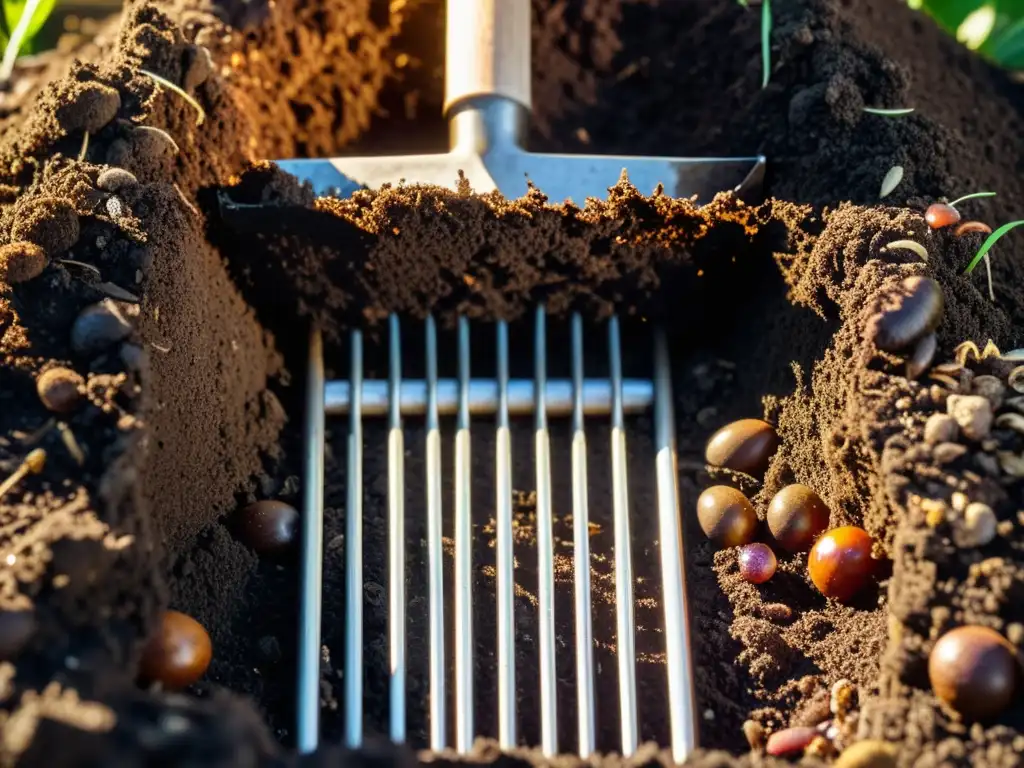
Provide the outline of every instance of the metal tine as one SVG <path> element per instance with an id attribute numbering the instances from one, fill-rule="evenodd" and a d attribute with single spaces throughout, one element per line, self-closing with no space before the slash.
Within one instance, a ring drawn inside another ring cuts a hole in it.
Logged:
<path id="1" fill-rule="evenodd" d="M 353 394 L 350 411 L 347 460 L 346 545 L 345 730 L 347 747 L 355 748 L 361 746 L 363 734 L 363 602 L 364 592 L 363 569 L 363 445 L 362 418 L 363 344 L 362 331 L 351 332 L 350 378 Z"/>
<path id="2" fill-rule="evenodd" d="M 405 690 L 406 686 L 405 592 L 404 459 L 404 438 L 401 421 L 401 344 L 399 318 L 393 313 L 389 318 L 389 422 L 388 445 L 389 571 L 390 695 L 389 717 L 390 721 L 389 736 L 394 743 L 404 743 L 406 732 Z"/>
<path id="3" fill-rule="evenodd" d="M 671 391 L 671 375 L 667 342 L 664 331 L 660 328 L 655 331 L 654 350 L 656 477 L 657 485 L 660 548 L 661 552 L 670 720 L 673 760 L 682 764 L 697 745 L 696 697 L 693 678 L 692 649 L 685 584 L 685 559 L 680 525 L 674 414 Z"/>
<path id="4" fill-rule="evenodd" d="M 611 460 L 616 596 L 616 639 L 619 683 L 621 750 L 623 756 L 628 757 L 634 754 L 638 746 L 637 697 L 633 576 L 629 507 L 626 439 L 623 402 L 623 385 L 620 326 L 616 315 L 609 320 L 608 333 L 610 373 L 612 388 L 611 435 Z"/>
<path id="5" fill-rule="evenodd" d="M 541 749 L 546 756 L 553 757 L 558 753 L 557 705 L 554 616 L 554 578 L 553 523 L 549 433 L 547 424 L 546 401 L 546 326 L 544 305 L 538 305 L 536 309 L 535 332 L 535 464 L 537 495 L 537 527 L 539 623 L 541 710 Z"/>
<path id="6" fill-rule="evenodd" d="M 470 339 L 468 318 L 460 317 L 458 324 L 458 370 L 459 390 L 455 445 L 455 622 L 456 716 L 456 748 L 461 753 L 469 753 L 474 738 L 473 709 L 472 555 L 471 480 L 472 476 L 471 459 L 469 392 L 470 372 Z"/>
<path id="7" fill-rule="evenodd" d="M 573 393 L 571 466 L 574 533 L 575 610 L 578 716 L 578 752 L 581 757 L 588 758 L 595 748 L 595 717 L 593 644 L 591 599 L 588 493 L 587 488 L 587 448 L 584 428 L 583 385 L 584 368 L 582 316 L 574 312 L 571 322 L 572 340 L 571 344 Z"/>
<path id="8" fill-rule="evenodd" d="M 446 712 L 444 617 L 444 594 L 442 548 L 442 512 L 441 491 L 442 485 L 441 440 L 437 396 L 437 336 L 434 318 L 428 315 L 426 322 L 427 415 L 426 458 L 429 617 L 430 651 L 429 669 L 430 687 L 430 745 L 432 750 L 439 751 L 446 747 Z"/>
<path id="9" fill-rule="evenodd" d="M 306 406 L 304 429 L 305 463 L 303 497 L 301 596 L 301 615 L 298 647 L 299 655 L 299 670 L 297 712 L 297 748 L 302 753 L 312 753 L 318 746 L 320 705 L 320 658 L 321 636 L 325 435 L 325 380 L 321 332 L 315 325 L 310 332 L 305 400 Z"/>
<path id="10" fill-rule="evenodd" d="M 507 321 L 500 321 L 497 326 L 497 361 L 498 395 L 496 438 L 496 511 L 497 565 L 498 687 L 499 747 L 509 749 L 516 746 L 516 698 L 514 637 L 515 636 L 512 507 L 511 446 L 508 399 L 509 371 L 509 346 Z"/>

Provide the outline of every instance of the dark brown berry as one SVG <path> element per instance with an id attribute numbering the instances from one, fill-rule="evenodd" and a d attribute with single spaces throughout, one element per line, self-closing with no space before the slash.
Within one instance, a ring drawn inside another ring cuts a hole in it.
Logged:
<path id="1" fill-rule="evenodd" d="M 191 617 L 176 611 L 170 610 L 164 612 L 152 636 L 144 648 L 140 668 L 141 677 L 148 682 L 159 682 L 167 689 L 179 691 L 200 679 L 208 667 L 212 657 L 212 643 L 206 630 Z"/>
<path id="2" fill-rule="evenodd" d="M 35 633 L 37 625 L 34 612 L 30 610 L 0 610 L 0 661 L 7 661 L 16 657 L 28 643 Z"/>
<path id="3" fill-rule="evenodd" d="M 935 645 L 929 657 L 928 670 L 931 685 L 937 697 L 970 721 L 985 720 L 998 715 L 1013 701 L 1019 684 L 1020 671 L 1014 648 L 995 630 L 985 627 L 972 625 L 959 627 L 944 634 Z"/>
<path id="4" fill-rule="evenodd" d="M 883 309 L 872 317 L 868 324 L 868 335 L 879 349 L 889 352 L 898 352 L 912 345 L 924 336 L 936 329 L 942 319 L 944 307 L 944 298 L 940 285 L 932 278 L 917 276 L 903 279 L 898 289 L 889 297 Z"/>
<path id="5" fill-rule="evenodd" d="M 958 210 L 952 206 L 942 203 L 934 203 L 927 208 L 925 214 L 926 223 L 933 229 L 937 229 L 949 226 L 955 224 L 960 220 L 961 216 Z"/>
<path id="6" fill-rule="evenodd" d="M 863 529 L 853 526 L 844 526 L 829 531 L 818 539 L 812 548 L 808 558 L 808 569 L 811 580 L 821 593 L 827 597 L 843 602 L 850 600 L 867 584 L 875 571 L 876 563 L 871 556 L 873 542 L 871 536 Z"/>
<path id="7" fill-rule="evenodd" d="M 757 419 L 742 419 L 724 426 L 713 434 L 706 447 L 706 459 L 709 464 L 758 477 L 763 475 L 780 443 L 773 425 Z"/>
<path id="8" fill-rule="evenodd" d="M 713 541 L 721 547 L 739 546 L 750 542 L 754 537 L 757 526 L 757 516 L 751 503 L 744 494 L 732 487 L 719 485 L 710 487 L 701 493 L 697 503 L 698 520 L 704 533 Z"/>
<path id="9" fill-rule="evenodd" d="M 274 554 L 288 550 L 294 543 L 298 533 L 299 513 L 294 507 L 283 502 L 274 500 L 262 500 L 249 505 L 240 512 L 237 518 L 237 529 L 240 540 L 259 553 Z"/>
<path id="10" fill-rule="evenodd" d="M 815 540 L 828 528 L 830 513 L 827 507 L 818 495 L 810 488 L 801 484 L 793 484 L 782 489 L 774 496 L 767 509 L 767 521 L 769 529 L 780 546 L 792 552 L 805 551 L 811 548 Z"/>
<path id="11" fill-rule="evenodd" d="M 76 409 L 82 400 L 85 384 L 84 379 L 76 372 L 67 368 L 55 367 L 45 371 L 37 380 L 37 392 L 44 406 L 55 413 L 66 414 Z"/>
<path id="12" fill-rule="evenodd" d="M 5 282 L 12 285 L 29 281 L 40 275 L 49 264 L 49 259 L 42 247 L 31 242 L 19 241 L 0 246 L 0 282 Z"/>

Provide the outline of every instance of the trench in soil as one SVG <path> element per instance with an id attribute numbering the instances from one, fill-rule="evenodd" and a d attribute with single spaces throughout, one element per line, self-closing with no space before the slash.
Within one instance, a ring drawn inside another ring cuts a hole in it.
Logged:
<path id="1" fill-rule="evenodd" d="M 791 363 L 818 360 L 834 328 L 809 312 L 792 306 L 769 253 L 701 283 L 701 290 L 675 298 L 690 316 L 714 317 L 714 322 L 674 324 L 670 331 L 680 473 L 680 493 L 703 746 L 737 750 L 736 733 L 751 709 L 761 705 L 736 658 L 742 647 L 729 634 L 733 611 L 712 570 L 713 553 L 692 513 L 698 493 L 710 483 L 703 467 L 703 447 L 711 432 L 735 418 L 762 416 L 762 396 L 789 394 L 795 381 Z M 260 561 L 248 575 L 224 566 L 237 560 L 238 545 L 220 530 L 207 530 L 193 550 L 182 555 L 172 576 L 172 604 L 210 626 L 216 652 L 207 680 L 255 697 L 277 738 L 293 744 L 298 598 L 298 560 Z M 630 498 L 633 551 L 640 739 L 669 745 L 668 714 L 651 418 L 647 415 L 628 418 Z M 364 716 L 367 736 L 388 733 L 387 465 L 385 420 L 364 418 Z M 619 751 L 613 539 L 608 420 L 594 417 L 587 423 L 598 750 Z M 532 418 L 513 418 L 512 440 L 515 535 L 517 723 L 519 744 L 536 745 L 540 742 L 536 554 L 533 521 L 534 464 Z M 493 417 L 477 417 L 473 426 L 473 563 L 475 727 L 477 735 L 497 737 Z M 322 698 L 322 739 L 342 741 L 344 724 L 346 417 L 328 418 L 325 501 Z M 407 658 L 407 727 L 411 746 L 427 746 L 429 692 L 427 664 L 429 660 L 424 440 L 423 420 L 405 418 Z M 569 425 L 565 418 L 551 421 L 553 500 L 555 522 L 557 691 L 560 750 L 569 753 L 577 747 Z M 244 501 L 269 495 L 300 505 L 301 381 L 278 391 L 290 418 L 281 442 L 287 457 Z M 453 419 L 442 419 L 449 740 L 453 739 Z M 623 320 L 624 376 L 651 378 L 651 326 L 634 318 Z M 510 327 L 512 377 L 532 377 L 532 316 Z M 553 317 L 548 324 L 548 377 L 569 378 L 567 323 Z M 422 322 L 403 319 L 404 377 L 423 376 Z M 586 328 L 586 376 L 607 376 L 606 328 L 601 325 Z M 474 324 L 473 376 L 493 376 L 493 325 Z M 382 331 L 378 344 L 367 343 L 365 377 L 386 379 L 386 338 Z M 780 587 L 796 612 L 807 607 L 831 610 L 799 584 L 794 590 L 780 574 Z M 303 371 L 304 335 L 278 339 L 291 371 Z M 439 376 L 456 376 L 453 333 L 441 331 Z M 345 378 L 347 351 L 344 344 L 326 348 L 328 377 Z M 819 671 L 809 659 L 797 668 L 809 675 Z"/>

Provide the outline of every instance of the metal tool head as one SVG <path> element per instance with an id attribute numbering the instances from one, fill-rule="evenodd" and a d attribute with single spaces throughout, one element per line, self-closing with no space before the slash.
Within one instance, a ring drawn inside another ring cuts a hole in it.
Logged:
<path id="1" fill-rule="evenodd" d="M 569 200 L 582 206 L 588 197 L 604 197 L 623 175 L 643 194 L 652 194 L 659 185 L 670 197 L 696 197 L 701 202 L 710 201 L 717 192 L 731 190 L 748 202 L 761 194 L 766 159 L 761 156 L 734 158 L 703 158 L 577 155 L 530 153 L 523 148 L 527 116 L 524 107 L 503 97 L 487 96 L 465 101 L 451 115 L 451 150 L 445 154 L 277 160 L 282 169 L 311 184 L 318 195 L 348 196 L 359 189 L 375 189 L 386 183 L 419 183 L 454 188 L 463 175 L 475 192 L 484 193 L 496 190 L 509 199 L 523 196 L 531 183 L 555 203 Z"/>

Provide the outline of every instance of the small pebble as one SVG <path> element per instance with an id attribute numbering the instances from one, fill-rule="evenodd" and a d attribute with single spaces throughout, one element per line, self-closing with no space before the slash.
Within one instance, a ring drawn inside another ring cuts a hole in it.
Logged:
<path id="1" fill-rule="evenodd" d="M 738 490 L 732 487 L 719 485 L 710 487 L 701 493 L 697 503 L 698 520 L 704 533 L 720 547 L 740 546 L 749 543 L 755 535 L 758 521 L 754 508 L 748 498 Z"/>
<path id="2" fill-rule="evenodd" d="M 833 765 L 833 768 L 896 768 L 898 751 L 895 746 L 887 742 L 879 740 L 865 740 L 856 743 L 845 749 L 839 756 Z"/>
<path id="3" fill-rule="evenodd" d="M 794 484 L 781 489 L 773 498 L 769 505 L 767 513 L 767 523 L 772 534 L 781 546 L 790 551 L 795 552 L 808 550 L 821 533 L 827 529 L 829 521 L 829 510 L 817 493 L 807 486 L 800 484 Z"/>
<path id="4" fill-rule="evenodd" d="M 1017 691 L 1020 671 L 1014 648 L 996 631 L 986 627 L 969 625 L 959 627 L 948 632 L 940 638 L 929 655 L 928 672 L 933 690 L 937 697 L 970 721 L 986 720 L 999 714 L 1011 704 Z"/>
<path id="5" fill-rule="evenodd" d="M 864 529 L 853 526 L 843 526 L 827 532 L 812 547 L 808 560 L 808 572 L 813 583 L 824 596 L 845 602 L 853 598 L 869 581 L 875 572 L 876 562 L 871 558 L 872 538 Z"/>
<path id="6" fill-rule="evenodd" d="M 70 92 L 64 102 L 58 105 L 56 112 L 57 119 L 66 132 L 71 133 L 81 130 L 94 134 L 100 130 L 115 118 L 121 105 L 120 91 L 99 82 L 75 82 L 70 87 Z"/>
<path id="7" fill-rule="evenodd" d="M 11 241 L 28 241 L 41 247 L 50 258 L 54 258 L 70 248 L 76 243 L 80 235 L 80 224 L 78 216 L 73 206 L 65 200 L 49 197 L 24 199 L 16 206 L 11 231 Z"/>
<path id="8" fill-rule="evenodd" d="M 100 173 L 97 179 L 97 184 L 98 188 L 104 191 L 112 193 L 117 193 L 133 189 L 139 185 L 137 177 L 128 171 L 117 167 L 110 167 Z"/>
<path id="9" fill-rule="evenodd" d="M 766 545 L 762 543 L 752 543 L 743 546 L 740 550 L 738 558 L 740 575 L 747 581 L 753 584 L 761 584 L 766 582 L 775 574 L 777 562 L 774 552 Z"/>
<path id="10" fill-rule="evenodd" d="M 706 447 L 706 459 L 708 464 L 747 474 L 756 477 L 762 476 L 779 445 L 778 435 L 772 425 L 764 421 L 756 419 L 743 419 L 726 425 L 713 434 Z"/>
<path id="11" fill-rule="evenodd" d="M 78 373 L 70 369 L 61 367 L 55 367 L 47 370 L 39 377 L 36 383 L 38 396 L 45 407 L 55 413 L 66 414 L 75 410 L 84 398 L 85 381 Z"/>
<path id="12" fill-rule="evenodd" d="M 177 611 L 170 610 L 165 612 L 143 652 L 140 670 L 142 678 L 148 682 L 160 682 L 166 689 L 177 690 L 185 688 L 200 679 L 208 667 L 212 657 L 212 643 L 206 630 L 191 617 Z"/>
<path id="13" fill-rule="evenodd" d="M 767 754 L 774 756 L 780 756 L 791 755 L 805 750 L 818 735 L 817 729 L 812 727 L 799 726 L 772 733 L 767 740 Z"/>
<path id="14" fill-rule="evenodd" d="M 993 410 L 996 411 L 1002 406 L 1006 391 L 1006 385 L 998 377 L 990 375 L 981 375 L 974 378 L 971 385 L 973 394 L 985 397 L 989 402 Z"/>
<path id="15" fill-rule="evenodd" d="M 947 399 L 947 412 L 956 420 L 964 436 L 972 440 L 980 440 L 988 435 L 992 427 L 993 417 L 991 405 L 987 398 L 979 395 L 969 395 L 951 394 Z"/>
<path id="16" fill-rule="evenodd" d="M 925 218 L 930 228 L 937 229 L 953 225 L 960 221 L 961 216 L 958 210 L 952 206 L 942 203 L 934 203 L 927 208 L 925 212 Z"/>
<path id="17" fill-rule="evenodd" d="M 124 339 L 132 333 L 132 327 L 116 303 L 108 299 L 84 308 L 75 321 L 71 331 L 71 346 L 76 353 L 87 356 L 96 354 Z"/>
<path id="18" fill-rule="evenodd" d="M 37 624 L 34 613 L 29 610 L 0 610 L 0 661 L 8 661 L 14 659 L 30 641 L 36 630 Z"/>
<path id="19" fill-rule="evenodd" d="M 10 285 L 26 282 L 39 276 L 49 264 L 49 259 L 43 248 L 33 243 L 24 241 L 19 241 L 0 246 L 0 282 L 5 282 Z"/>
<path id="20" fill-rule="evenodd" d="M 998 519 L 991 507 L 979 502 L 973 502 L 966 507 L 961 524 L 956 526 L 953 533 L 953 540 L 958 547 L 967 548 L 984 546 L 989 543 L 995 538 Z"/>
<path id="21" fill-rule="evenodd" d="M 925 442 L 932 445 L 944 442 L 956 442 L 959 435 L 959 426 L 954 418 L 948 414 L 940 413 L 934 413 L 927 419 L 924 429 L 924 436 Z"/>
<path id="22" fill-rule="evenodd" d="M 294 507 L 281 501 L 273 500 L 262 500 L 249 505 L 242 510 L 237 519 L 237 529 L 240 540 L 257 552 L 263 554 L 275 554 L 290 549 L 294 543 L 298 533 L 299 513 Z"/>
<path id="23" fill-rule="evenodd" d="M 941 465 L 950 464 L 965 455 L 968 451 L 967 446 L 957 443 L 946 442 L 936 444 L 932 451 L 932 456 L 935 462 Z"/>

